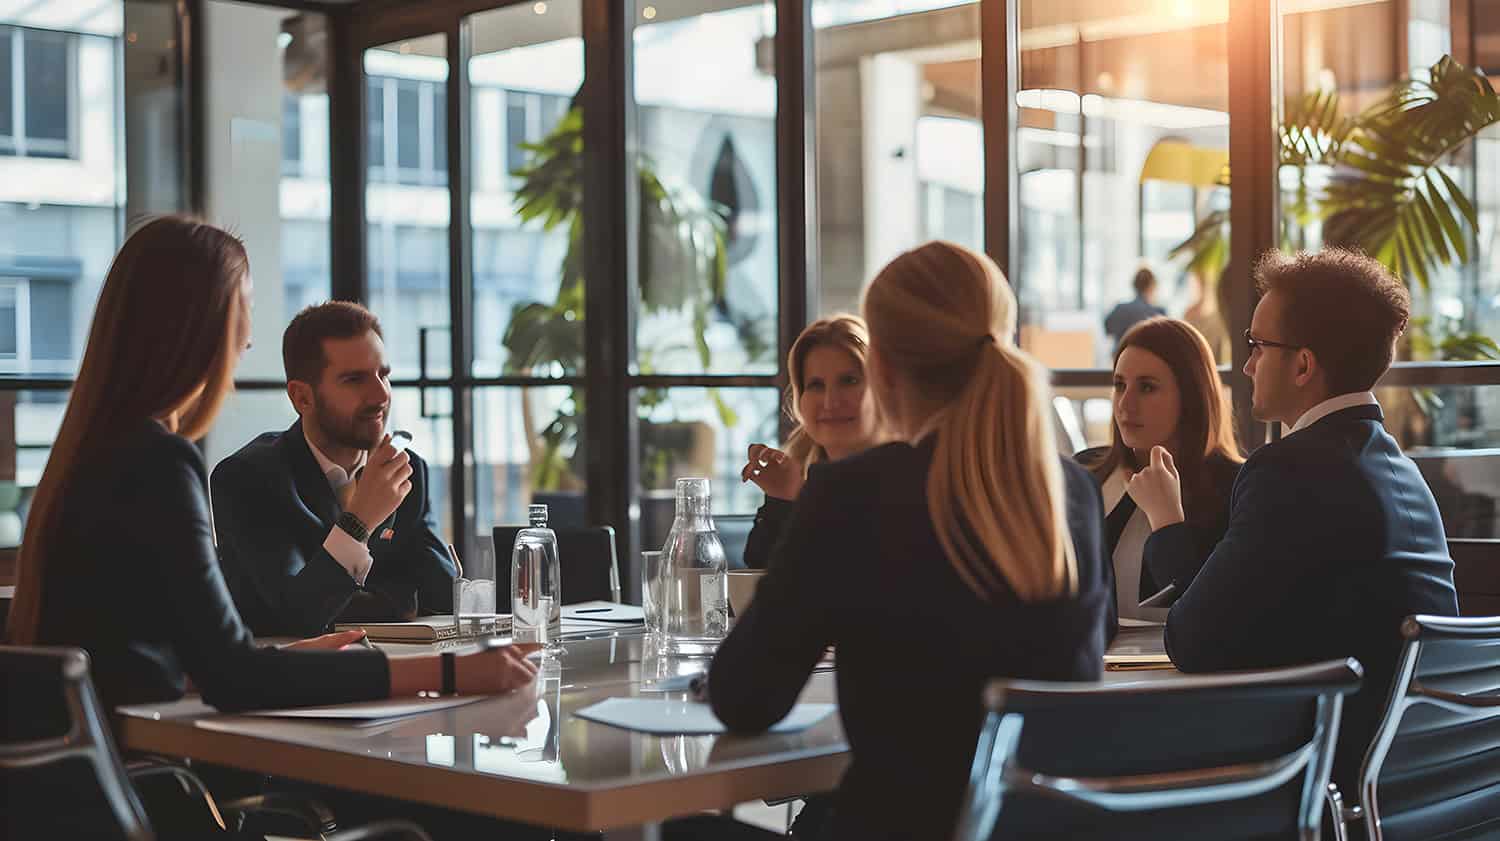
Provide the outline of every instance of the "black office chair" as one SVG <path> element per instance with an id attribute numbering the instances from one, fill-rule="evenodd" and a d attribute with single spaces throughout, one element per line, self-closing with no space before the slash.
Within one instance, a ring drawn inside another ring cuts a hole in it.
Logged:
<path id="1" fill-rule="evenodd" d="M 128 841 L 253 839 L 259 836 L 225 828 L 241 826 L 248 812 L 221 810 L 196 775 L 184 767 L 158 762 L 123 764 L 108 731 L 104 711 L 90 680 L 88 656 L 79 649 L 0 646 L 0 674 L 5 714 L 0 721 L 0 786 L 4 799 L 2 837 L 19 839 L 46 838 L 124 839 Z M 186 812 L 169 816 L 160 833 L 150 820 L 134 783 L 149 784 L 165 777 L 180 788 Z M 417 825 L 399 821 L 387 821 L 327 835 L 314 831 L 329 841 L 431 841 Z"/>
<path id="2" fill-rule="evenodd" d="M 979 738 L 956 838 L 962 841 L 993 839 L 1127 839 L 1212 838 L 1227 841 L 1297 837 L 1317 839 L 1324 793 L 1330 776 L 1343 696 L 1357 690 L 1363 671 L 1354 659 L 1292 668 L 1116 685 L 994 681 L 985 692 L 989 713 Z"/>
<path id="3" fill-rule="evenodd" d="M 1500 617 L 1449 617 L 1417 616 L 1406 619 L 1401 630 L 1405 641 L 1385 714 L 1362 763 L 1359 793 L 1330 791 L 1331 805 L 1342 813 L 1346 823 L 1363 825 L 1367 841 L 1410 841 L 1414 839 L 1471 839 L 1500 837 Z M 1336 840 L 1345 837 L 1343 824 L 1334 827 Z"/>
<path id="4" fill-rule="evenodd" d="M 746 569 L 745 552 L 749 534 L 754 525 L 755 515 L 718 515 L 713 518 L 724 549 L 729 569 Z"/>
<path id="5" fill-rule="evenodd" d="M 621 602 L 620 578 L 614 530 L 608 526 L 583 528 L 553 528 L 557 536 L 563 601 L 568 604 L 589 601 Z M 497 603 L 508 604 L 511 584 L 511 558 L 516 536 L 525 526 L 496 526 L 492 531 L 496 559 L 495 572 Z"/>

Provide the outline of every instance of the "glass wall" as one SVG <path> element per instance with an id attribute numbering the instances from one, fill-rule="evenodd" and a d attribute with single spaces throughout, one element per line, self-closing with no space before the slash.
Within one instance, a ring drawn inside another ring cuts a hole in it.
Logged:
<path id="1" fill-rule="evenodd" d="M 1021 344 L 1052 368 L 1109 367 L 1115 341 L 1132 323 L 1159 311 L 1189 319 L 1203 331 L 1223 362 L 1229 357 L 1227 335 L 1216 294 L 1222 264 L 1177 251 L 1199 222 L 1226 214 L 1229 125 L 1226 2 L 1166 3 L 1150 0 L 1103 5 L 1075 0 L 1056 2 L 1025 0 L 1020 4 L 1018 120 L 1015 137 L 1020 175 L 1018 189 L 1020 246 L 1015 279 L 1022 309 Z M 1143 269 L 1155 278 L 1152 286 L 1139 293 L 1135 282 Z"/>
<path id="2" fill-rule="evenodd" d="M 362 59 L 366 80 L 366 150 L 369 169 L 366 192 L 366 305 L 382 320 L 387 356 L 393 379 L 451 376 L 449 237 L 450 202 L 447 187 L 445 89 L 448 71 L 445 36 L 437 34 L 403 40 L 366 50 Z M 398 414 L 392 423 L 405 422 Z"/>
<path id="3" fill-rule="evenodd" d="M 474 389 L 473 493 L 479 552 L 494 526 L 524 524 L 529 502 L 547 502 L 554 525 L 585 526 L 586 463 L 583 444 L 584 396 L 577 376 L 584 372 L 583 226 L 582 109 L 577 97 L 584 73 L 579 1 L 559 0 L 545 4 L 522 4 L 469 17 L 473 54 L 470 59 L 471 225 L 473 248 L 473 297 L 474 377 L 555 377 L 559 385 L 488 387 Z"/>
<path id="4" fill-rule="evenodd" d="M 85 345 L 95 300 L 123 230 L 125 207 L 121 55 L 124 45 L 124 2 L 105 2 L 58 13 L 38 5 L 10 4 L 0 14 L 0 201 L 0 374 L 69 378 L 76 372 Z"/>
<path id="5" fill-rule="evenodd" d="M 330 253 L 329 100 L 327 89 L 327 21 L 325 16 L 220 0 L 209 0 L 201 8 L 205 63 L 203 68 L 204 216 L 236 232 L 247 245 L 254 285 L 252 346 L 243 356 L 235 376 L 243 382 L 231 408 L 223 412 L 203 444 L 210 468 L 261 433 L 285 430 L 296 416 L 280 383 L 285 377 L 280 340 L 289 320 L 304 307 L 331 297 Z"/>
<path id="6" fill-rule="evenodd" d="M 7 4 L 0 12 L 0 377 L 70 379 L 76 372 L 84 351 L 96 297 L 122 234 L 126 215 L 123 52 L 126 48 L 124 2 L 105 2 L 61 9 L 45 4 Z M 16 548 L 21 542 L 24 516 L 61 422 L 69 393 L 65 390 L 0 391 L 0 549 Z M 159 45 L 140 43 L 138 51 L 154 50 Z"/>
<path id="7" fill-rule="evenodd" d="M 777 443 L 780 392 L 773 388 L 714 388 L 676 387 L 636 390 L 640 423 L 639 453 L 642 544 L 645 548 L 660 548 L 672 520 L 675 480 L 681 477 L 708 477 L 710 481 L 715 515 L 753 514 L 765 497 L 756 485 L 741 482 L 740 475 L 750 443 Z"/>
<path id="8" fill-rule="evenodd" d="M 938 0 L 810 0 L 814 27 L 813 52 L 816 100 L 818 275 L 815 315 L 858 310 L 862 288 L 879 268 L 899 253 L 936 237 L 983 249 L 983 152 L 980 97 L 979 5 Z"/>
<path id="9" fill-rule="evenodd" d="M 773 63 L 761 60 L 774 35 L 774 7 L 768 2 L 706 3 L 701 0 L 661 0 L 643 8 L 634 29 L 635 71 L 642 221 L 636 341 L 636 364 L 643 374 L 768 373 L 776 372 L 777 264 L 775 140 L 776 86 Z M 684 65 L 699 69 L 684 75 Z"/>

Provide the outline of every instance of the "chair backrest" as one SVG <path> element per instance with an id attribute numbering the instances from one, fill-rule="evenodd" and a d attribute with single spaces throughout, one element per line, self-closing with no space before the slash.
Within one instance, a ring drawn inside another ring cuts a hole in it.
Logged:
<path id="1" fill-rule="evenodd" d="M 747 567 L 745 560 L 745 550 L 750 532 L 754 527 L 755 515 L 715 515 L 713 519 L 723 545 L 729 569 L 743 569 Z"/>
<path id="2" fill-rule="evenodd" d="M 1212 837 L 1218 839 L 1316 838 L 1332 762 L 1343 696 L 1358 688 L 1363 669 L 1352 659 L 1284 669 L 1120 684 L 994 681 L 985 692 L 989 714 L 981 730 L 956 837 L 961 841 L 1041 837 L 1118 839 Z"/>
<path id="3" fill-rule="evenodd" d="M 1500 539 L 1450 539 L 1447 546 L 1455 565 L 1454 574 L 1455 585 L 1458 592 L 1460 613 L 1465 616 L 1500 616 Z"/>
<path id="4" fill-rule="evenodd" d="M 108 838 L 148 841 L 154 836 L 142 805 L 131 786 L 107 728 L 105 713 L 90 681 L 88 656 L 79 649 L 0 646 L 0 676 L 3 680 L 4 716 L 0 726 L 0 784 L 5 793 L 4 838 Z"/>
<path id="5" fill-rule="evenodd" d="M 1385 714 L 1363 762 L 1360 785 L 1367 837 L 1371 841 L 1448 837 L 1480 837 L 1463 833 L 1483 826 L 1495 831 L 1500 823 L 1500 617 L 1468 618 L 1417 616 L 1406 619 L 1401 630 L 1405 640 Z"/>
<path id="6" fill-rule="evenodd" d="M 553 527 L 558 543 L 563 601 L 570 604 L 585 601 L 620 601 L 620 580 L 614 529 L 608 526 L 580 528 Z M 492 531 L 496 561 L 496 591 L 502 613 L 509 611 L 508 601 L 511 583 L 511 556 L 516 537 L 525 526 L 496 526 Z"/>

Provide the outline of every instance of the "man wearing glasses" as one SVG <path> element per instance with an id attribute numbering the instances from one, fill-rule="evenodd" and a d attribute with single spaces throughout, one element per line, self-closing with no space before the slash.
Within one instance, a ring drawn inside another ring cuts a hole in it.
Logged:
<path id="1" fill-rule="evenodd" d="M 1375 260 L 1353 252 L 1331 249 L 1289 257 L 1272 251 L 1255 270 L 1260 300 L 1245 338 L 1252 350 L 1243 372 L 1253 380 L 1253 415 L 1289 430 L 1281 440 L 1261 446 L 1244 464 L 1232 491 L 1228 531 L 1168 616 L 1165 642 L 1175 665 L 1188 672 L 1274 667 L 1353 656 L 1366 668 L 1363 688 L 1345 707 L 1333 778 L 1347 791 L 1352 786 L 1393 680 L 1402 618 L 1414 614 L 1457 615 L 1453 570 L 1436 501 L 1416 467 L 1382 426 L 1383 414 L 1371 389 L 1389 366 L 1409 316 L 1410 298 L 1404 285 Z M 1192 534 L 1183 522 L 1177 475 L 1169 454 L 1157 447 L 1149 467 L 1134 476 L 1129 491 L 1152 523 L 1143 561 L 1170 567 L 1173 557 L 1193 553 Z"/>

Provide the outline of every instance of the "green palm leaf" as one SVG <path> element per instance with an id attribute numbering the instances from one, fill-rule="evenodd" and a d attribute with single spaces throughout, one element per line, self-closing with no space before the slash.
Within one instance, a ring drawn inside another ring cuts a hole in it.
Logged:
<path id="1" fill-rule="evenodd" d="M 1486 76 L 1445 57 L 1431 67 L 1428 79 L 1405 80 L 1389 95 L 1362 114 L 1339 156 L 1341 171 L 1324 195 L 1325 238 L 1329 243 L 1357 247 L 1377 258 L 1395 272 L 1425 289 L 1437 267 L 1469 261 L 1469 231 L 1478 229 L 1474 204 L 1443 168 L 1451 155 L 1486 128 L 1500 121 L 1500 100 Z"/>

